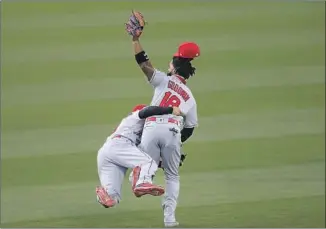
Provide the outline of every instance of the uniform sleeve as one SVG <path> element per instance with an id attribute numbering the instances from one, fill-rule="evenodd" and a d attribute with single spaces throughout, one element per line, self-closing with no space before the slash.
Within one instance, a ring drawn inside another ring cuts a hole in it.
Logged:
<path id="1" fill-rule="evenodd" d="M 160 71 L 156 69 L 155 70 L 151 79 L 149 82 L 154 88 L 158 87 L 162 84 L 168 80 L 168 75 L 167 77 L 166 73 Z"/>
<path id="2" fill-rule="evenodd" d="M 171 107 L 166 107 L 152 106 L 148 106 L 139 111 L 138 115 L 140 119 L 144 119 L 150 117 L 150 116 L 159 115 L 172 114 L 173 112 L 173 108 Z"/>
<path id="3" fill-rule="evenodd" d="M 187 114 L 185 119 L 185 123 L 184 128 L 193 128 L 198 126 L 198 120 L 197 111 L 197 107 L 196 102 L 192 107 Z"/>
<path id="4" fill-rule="evenodd" d="M 183 128 L 181 132 L 181 142 L 183 143 L 192 136 L 194 129 L 195 128 Z"/>

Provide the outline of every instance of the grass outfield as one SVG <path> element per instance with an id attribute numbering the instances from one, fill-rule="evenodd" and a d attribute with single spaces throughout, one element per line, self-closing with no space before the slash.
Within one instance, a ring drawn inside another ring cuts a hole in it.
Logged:
<path id="1" fill-rule="evenodd" d="M 143 35 L 142 43 L 156 67 L 164 71 L 178 44 L 186 40 L 198 41 L 203 55 L 193 63 L 197 68 L 197 75 L 188 82 L 198 101 L 200 127 L 183 148 L 189 155 L 181 171 L 181 192 L 177 217 L 183 227 L 325 227 L 325 221 L 325 101 L 325 55 L 324 3 L 320 2 L 228 2 L 190 1 L 137 3 L 97 2 L 78 2 L 48 1 L 35 3 L 2 1 L 2 83 L 1 208 L 1 227 L 163 227 L 160 198 L 148 197 L 138 199 L 133 196 L 126 181 L 123 191 L 123 200 L 116 209 L 104 209 L 96 203 L 95 188 L 98 183 L 96 163 L 96 153 L 106 137 L 120 120 L 136 103 L 147 103 L 151 100 L 152 90 L 137 67 L 132 54 L 130 39 L 125 33 L 123 25 L 133 7 L 142 11 L 149 23 Z M 158 171 L 157 182 L 163 184 L 162 171 Z"/>

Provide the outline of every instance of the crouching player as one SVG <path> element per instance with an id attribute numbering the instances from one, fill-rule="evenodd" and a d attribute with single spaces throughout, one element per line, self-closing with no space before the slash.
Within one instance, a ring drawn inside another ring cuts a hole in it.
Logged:
<path id="1" fill-rule="evenodd" d="M 154 196 L 160 196 L 164 194 L 164 188 L 160 186 L 153 184 L 152 180 L 158 168 L 158 166 L 154 160 L 148 155 L 137 147 L 140 141 L 145 121 L 145 119 L 151 116 L 156 115 L 173 114 L 179 116 L 181 115 L 180 109 L 176 107 L 160 107 L 156 106 L 136 105 L 128 116 L 124 118 L 114 132 L 109 136 L 104 144 L 98 151 L 97 160 L 98 173 L 101 186 L 96 187 L 97 201 L 106 208 L 112 207 L 119 203 L 121 199 L 121 190 L 124 177 L 128 168 L 134 169 L 137 165 L 141 168 L 137 180 L 132 181 L 133 185 L 132 189 L 136 197 L 140 197 L 147 194 Z"/>

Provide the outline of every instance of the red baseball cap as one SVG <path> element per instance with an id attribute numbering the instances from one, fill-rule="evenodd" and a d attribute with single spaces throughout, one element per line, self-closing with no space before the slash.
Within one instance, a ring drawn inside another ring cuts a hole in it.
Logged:
<path id="1" fill-rule="evenodd" d="M 196 43 L 192 42 L 185 42 L 181 44 L 180 44 L 178 48 L 178 50 L 174 55 L 174 57 L 180 57 L 193 59 L 200 56 L 200 49 L 198 45 Z"/>
<path id="2" fill-rule="evenodd" d="M 141 110 L 148 105 L 144 104 L 139 104 L 135 106 L 132 111 L 133 112 L 140 110 Z"/>

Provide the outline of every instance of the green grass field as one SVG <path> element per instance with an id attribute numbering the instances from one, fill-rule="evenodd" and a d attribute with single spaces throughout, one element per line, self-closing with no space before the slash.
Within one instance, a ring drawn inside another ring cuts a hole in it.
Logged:
<path id="1" fill-rule="evenodd" d="M 179 43 L 188 40 L 196 41 L 202 48 L 201 57 L 193 63 L 197 68 L 197 75 L 188 82 L 196 97 L 199 109 L 199 128 L 183 148 L 189 155 L 181 170 L 181 191 L 177 217 L 183 227 L 325 227 L 325 100 L 324 55 L 325 45 L 324 2 L 221 2 L 198 1 L 156 2 L 79 2 L 47 1 L 35 3 L 19 1 L 12 2 L 4 0 L 2 4 L 2 65 L 1 112 L 2 118 L 1 171 L 1 227 L 163 227 L 160 198 L 148 197 L 137 199 L 132 194 L 126 180 L 123 192 L 123 200 L 116 209 L 104 209 L 96 203 L 95 188 L 98 183 L 96 160 L 97 151 L 119 121 L 138 103 L 150 103 L 152 90 L 134 61 L 130 39 L 123 29 L 132 8 L 142 11 L 149 23 L 143 35 L 142 44 L 156 67 L 164 71 Z M 164 184 L 163 173 L 159 170 L 156 183 Z"/>

